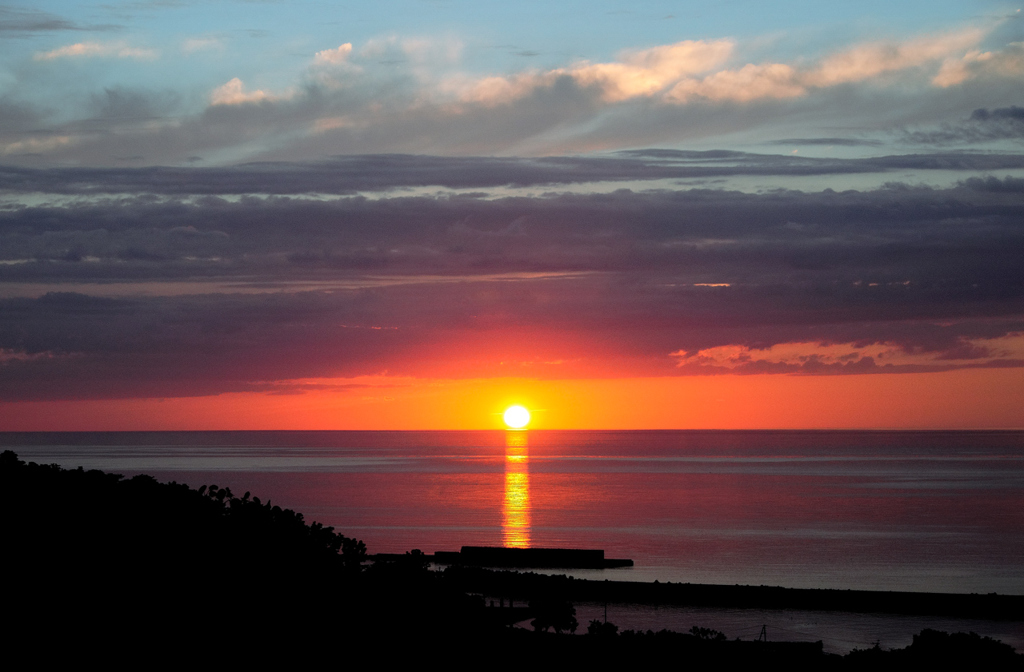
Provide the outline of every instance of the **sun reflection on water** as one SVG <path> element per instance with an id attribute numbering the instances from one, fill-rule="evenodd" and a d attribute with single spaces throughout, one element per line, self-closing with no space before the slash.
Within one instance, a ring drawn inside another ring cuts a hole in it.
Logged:
<path id="1" fill-rule="evenodd" d="M 505 488 L 503 506 L 502 528 L 503 546 L 513 548 L 530 548 L 530 539 L 531 510 L 529 488 L 528 451 L 527 431 L 509 429 L 506 433 Z"/>

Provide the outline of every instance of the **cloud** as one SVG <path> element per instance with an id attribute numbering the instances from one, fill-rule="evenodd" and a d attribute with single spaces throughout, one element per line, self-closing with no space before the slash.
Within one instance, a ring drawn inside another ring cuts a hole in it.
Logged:
<path id="1" fill-rule="evenodd" d="M 401 37 L 393 35 L 383 37 L 371 38 L 359 51 L 359 56 L 364 59 L 373 59 L 384 65 L 394 65 L 402 63 L 418 66 L 433 64 L 452 64 L 457 62 L 462 55 L 463 43 L 459 38 L 429 37 Z"/>
<path id="2" fill-rule="evenodd" d="M 896 42 L 871 42 L 833 53 L 812 66 L 782 63 L 749 63 L 737 68 L 720 68 L 734 56 L 735 44 L 729 40 L 705 41 L 686 41 L 623 54 L 618 61 L 598 64 L 583 63 L 572 67 L 503 77 L 487 77 L 474 82 L 453 82 L 448 87 L 462 91 L 462 100 L 493 104 L 503 104 L 526 95 L 536 88 L 553 86 L 560 78 L 569 78 L 581 87 L 598 87 L 605 102 L 618 102 L 640 97 L 658 97 L 665 102 L 684 104 L 696 99 L 745 103 L 766 99 L 783 99 L 804 96 L 811 90 L 876 79 L 883 75 L 919 67 L 945 59 L 955 58 L 981 41 L 987 33 L 978 27 Z M 951 74 L 940 72 L 933 81 L 936 85 L 947 86 L 953 83 Z M 1008 73 L 1014 69 L 1006 64 L 1002 69 Z M 970 51 L 963 59 L 970 59 Z"/>
<path id="3" fill-rule="evenodd" d="M 693 373 L 709 373 L 754 374 L 777 373 L 821 375 L 944 371 L 959 368 L 973 368 L 977 365 L 1024 367 L 1024 334 L 1010 333 L 1001 337 L 976 339 L 959 338 L 947 348 L 939 351 L 923 350 L 885 342 L 788 342 L 753 348 L 743 345 L 717 346 L 692 353 L 684 351 L 672 353 L 680 369 Z"/>
<path id="4" fill-rule="evenodd" d="M 918 67 L 973 47 L 986 36 L 987 31 L 972 27 L 937 35 L 920 37 L 902 42 L 877 42 L 865 44 L 841 51 L 824 59 L 820 65 L 803 74 L 803 80 L 810 86 L 822 87 L 867 80 L 886 73 Z"/>
<path id="5" fill-rule="evenodd" d="M 1024 72 L 1024 43 L 1015 41 L 1002 50 L 983 52 L 979 50 L 973 50 L 960 57 L 951 57 L 946 59 L 932 81 L 936 86 L 945 87 L 959 85 L 970 79 L 993 77 L 1004 78 L 1019 78 Z"/>
<path id="6" fill-rule="evenodd" d="M 81 42 L 61 47 L 47 52 L 38 52 L 32 57 L 38 61 L 50 61 L 63 58 L 81 58 L 104 57 L 129 58 L 139 60 L 152 60 L 159 57 L 159 52 L 153 49 L 134 47 L 119 43 Z"/>
<path id="7" fill-rule="evenodd" d="M 964 180 L 961 184 L 966 187 L 973 190 L 1003 193 L 1024 193 L 1024 179 L 1019 178 L 1015 178 L 1008 176 L 1001 180 L 993 176 L 989 176 L 985 178 L 974 177 Z"/>
<path id="8" fill-rule="evenodd" d="M 1024 108 L 1016 106 L 992 109 L 982 108 L 976 109 L 969 117 L 954 124 L 943 124 L 938 130 L 926 130 L 904 131 L 903 139 L 909 143 L 935 145 L 968 144 L 1004 140 L 1017 140 L 1024 139 Z"/>
<path id="9" fill-rule="evenodd" d="M 688 79 L 678 82 L 666 95 L 666 101 L 684 103 L 696 97 L 717 101 L 747 102 L 766 98 L 781 99 L 802 96 L 808 91 L 799 79 L 797 70 L 786 64 L 771 63 L 773 64 L 749 64 L 737 70 L 724 70 L 700 79 Z"/>
<path id="10" fill-rule="evenodd" d="M 231 78 L 190 111 L 187 95 L 116 85 L 87 92 L 65 106 L 73 118 L 58 118 L 9 94 L 0 97 L 0 151 L 11 165 L 0 166 L 0 399 L 190 395 L 289 387 L 276 382 L 379 374 L 443 377 L 509 375 L 510 371 L 561 377 L 758 373 L 831 375 L 1023 366 L 1024 290 L 1021 183 L 1024 156 L 1007 143 L 1024 138 L 1024 114 L 1014 98 L 1016 43 L 998 48 L 971 29 L 907 40 L 840 47 L 820 58 L 750 59 L 744 45 L 730 40 L 695 40 L 620 53 L 615 59 L 481 77 L 457 72 L 463 54 L 457 41 L 384 39 L 356 48 L 347 43 L 313 55 L 294 87 L 278 94 Z M 737 136 L 786 138 L 768 144 L 868 147 L 873 156 L 845 159 L 669 149 Z M 895 139 L 926 145 L 910 155 L 879 148 L 887 130 Z M 84 42 L 77 56 L 119 56 L 112 44 Z M 917 187 L 904 181 L 952 182 L 948 188 Z M 826 175 L 838 191 L 807 188 Z M 717 188 L 736 177 L 748 192 Z M 804 190 L 757 188 L 762 185 L 804 185 Z M 126 169 L 123 159 L 154 165 Z M 887 180 L 884 188 L 852 187 Z"/>
<path id="11" fill-rule="evenodd" d="M 563 362 L 530 368 L 530 376 L 705 375 L 729 372 L 832 375 L 1021 366 L 1024 293 L 1022 210 L 1017 178 L 937 189 L 899 185 L 870 191 L 744 193 L 706 189 L 510 196 L 302 197 L 303 182 L 338 182 L 338 174 L 316 165 L 262 164 L 237 173 L 224 169 L 163 172 L 157 169 L 28 171 L 33 180 L 84 186 L 111 181 L 87 198 L 59 198 L 0 209 L 0 258 L 0 304 L 0 351 L 14 353 L 0 378 L 0 399 L 202 394 L 244 390 L 261 381 L 373 375 L 385 367 L 395 375 L 443 377 L 508 375 L 528 362 Z M 526 179 L 554 175 L 567 165 L 593 171 L 639 169 L 647 163 L 618 160 L 592 164 L 574 157 L 520 160 L 388 156 L 359 158 L 345 169 L 379 183 Z M 637 151 L 660 162 L 743 163 L 745 154 L 691 152 Z M 244 195 L 245 185 L 282 185 L 294 195 L 258 198 Z M 6 187 L 39 192 L 16 171 L 0 180 Z M 203 183 L 239 193 L 233 198 L 200 195 Z"/>
<path id="12" fill-rule="evenodd" d="M 353 48 L 351 43 L 345 43 L 337 47 L 317 52 L 314 59 L 314 64 L 323 65 L 336 65 L 346 62 L 349 58 Z"/>
<path id="13" fill-rule="evenodd" d="M 181 45 L 181 51 L 185 54 L 191 54 L 203 51 L 223 51 L 225 47 L 223 39 L 216 37 L 195 37 L 185 39 Z"/>
<path id="14" fill-rule="evenodd" d="M 12 156 L 23 155 L 31 155 L 49 152 L 72 145 L 75 139 L 67 135 L 47 135 L 49 136 L 38 138 L 30 138 L 9 143 L 0 147 L 0 154 Z"/>
<path id="15" fill-rule="evenodd" d="M 990 110 L 982 108 L 975 110 L 971 116 L 971 121 L 988 122 L 1001 122 L 1006 121 L 1019 124 L 1024 122 L 1024 108 L 1013 106 L 1010 107 Z"/>
<path id="16" fill-rule="evenodd" d="M 274 100 L 278 98 L 261 90 L 245 91 L 243 82 L 236 77 L 213 90 L 210 97 L 211 105 L 215 106 L 222 105 L 239 105 Z"/>
<path id="17" fill-rule="evenodd" d="M 30 354 L 20 351 L 0 349 L 0 368 L 9 363 L 14 362 L 21 362 L 52 358 L 58 356 L 54 353 L 46 352 L 41 352 Z"/>
<path id="18" fill-rule="evenodd" d="M 121 87 L 105 88 L 102 93 L 93 95 L 91 102 L 95 110 L 94 119 L 142 122 L 149 121 L 169 114 L 179 105 L 179 97 L 170 91 L 154 92 L 142 89 L 132 89 Z"/>
<path id="19" fill-rule="evenodd" d="M 0 136 L 0 145 L 34 143 L 42 156 L 17 160 L 27 165 L 117 165 L 124 156 L 155 164 L 182 164 L 190 157 L 201 157 L 206 166 L 241 160 L 300 160 L 342 154 L 568 155 L 646 146 L 680 146 L 717 137 L 788 137 L 796 120 L 811 133 L 833 136 L 839 127 L 898 140 L 901 125 L 924 129 L 922 120 L 969 113 L 968 100 L 986 100 L 994 108 L 1012 104 L 1007 79 L 993 75 L 966 80 L 954 93 L 930 83 L 946 58 L 960 57 L 979 46 L 963 47 L 978 31 L 964 30 L 936 36 L 842 48 L 821 57 L 745 62 L 745 45 L 731 40 L 694 40 L 623 52 L 608 62 L 582 62 L 543 70 L 531 69 L 486 76 L 463 72 L 458 40 L 377 39 L 348 49 L 343 45 L 313 55 L 293 86 L 278 90 L 243 85 L 242 76 L 223 83 L 206 98 L 207 107 L 190 107 L 195 99 L 182 93 L 176 115 L 147 124 L 87 117 L 74 110 L 91 110 L 88 99 L 70 102 L 59 109 L 77 117 L 67 122 L 41 107 L 26 134 Z M 43 135 L 69 137 L 69 144 L 48 144 Z"/>
<path id="20" fill-rule="evenodd" d="M 605 100 L 614 102 L 640 96 L 649 96 L 662 91 L 672 83 L 684 76 L 707 71 L 722 64 L 732 53 L 735 44 L 728 40 L 710 41 L 686 41 L 623 54 L 619 62 L 599 64 L 582 64 L 570 69 L 565 73 L 581 86 L 599 86 Z"/>
<path id="21" fill-rule="evenodd" d="M 460 60 L 464 47 L 462 40 L 457 38 L 429 37 L 409 37 L 397 41 L 402 51 L 414 65 L 445 64 L 454 64 Z"/>
<path id="22" fill-rule="evenodd" d="M 739 102 L 748 102 L 761 99 L 782 99 L 804 96 L 812 89 L 819 89 L 876 79 L 883 75 L 919 67 L 934 62 L 975 45 L 987 34 L 979 28 L 968 28 L 945 34 L 922 37 L 901 42 L 873 42 L 842 50 L 824 58 L 819 64 L 809 68 L 780 63 L 748 64 L 739 69 L 718 71 L 700 79 L 685 79 L 677 83 L 666 95 L 667 100 L 684 104 L 696 97 L 717 101 L 727 100 Z M 933 81 L 936 85 L 947 86 L 950 76 L 940 73 Z"/>
<path id="23" fill-rule="evenodd" d="M 851 147 L 860 146 L 881 146 L 885 143 L 879 140 L 855 138 L 833 137 L 821 137 L 819 138 L 791 138 L 769 141 L 763 144 L 774 146 L 808 145 L 811 146 L 847 146 Z"/>
<path id="24" fill-rule="evenodd" d="M 610 157 L 450 157 L 411 155 L 351 155 L 315 162 L 267 162 L 215 168 L 151 167 L 144 169 L 106 168 L 56 168 L 44 169 L 0 167 L 0 188 L 11 194 L 19 191 L 64 194 L 142 193 L 172 195 L 323 194 L 352 195 L 361 192 L 385 192 L 402 188 L 439 187 L 454 189 L 489 189 L 502 187 L 567 186 L 598 182 L 694 179 L 746 176 L 814 176 L 937 170 L 993 171 L 1024 169 L 1024 154 L 984 154 L 965 152 L 881 156 L 856 159 L 815 158 L 730 151 L 629 150 Z M 94 100 L 100 115 L 130 119 L 147 118 L 176 103 L 173 98 L 115 89 Z"/>
<path id="25" fill-rule="evenodd" d="M 445 84 L 448 90 L 458 91 L 461 100 L 481 103 L 489 105 L 504 104 L 527 95 L 538 87 L 550 87 L 560 79 L 565 78 L 584 88 L 595 87 L 606 102 L 617 102 L 637 97 L 647 97 L 659 93 L 683 76 L 707 71 L 723 63 L 733 51 L 734 43 L 727 40 L 709 41 L 689 40 L 669 45 L 664 45 L 642 50 L 623 52 L 619 61 L 608 63 L 581 63 L 568 68 L 561 68 L 539 73 L 522 73 L 508 77 L 494 76 L 472 81 L 454 79 Z"/>
<path id="26" fill-rule="evenodd" d="M 111 24 L 93 25 L 81 25 L 45 11 L 16 9 L 8 7 L 0 7 L 0 33 L 9 37 L 27 36 L 39 33 L 65 31 L 105 31 L 121 29 L 121 26 Z"/>

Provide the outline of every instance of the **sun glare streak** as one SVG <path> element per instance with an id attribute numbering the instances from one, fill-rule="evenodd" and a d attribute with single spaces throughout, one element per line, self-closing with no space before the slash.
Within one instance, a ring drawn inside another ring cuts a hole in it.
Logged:
<path id="1" fill-rule="evenodd" d="M 529 487 L 528 452 L 527 432 L 508 431 L 506 437 L 505 486 L 502 516 L 502 536 L 503 546 L 511 548 L 530 548 L 531 510 Z"/>

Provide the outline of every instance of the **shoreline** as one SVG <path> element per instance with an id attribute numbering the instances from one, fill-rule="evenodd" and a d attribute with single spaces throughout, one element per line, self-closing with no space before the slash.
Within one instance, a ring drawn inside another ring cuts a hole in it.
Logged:
<path id="1" fill-rule="evenodd" d="M 583 602 L 749 609 L 823 611 L 945 617 L 1000 621 L 1024 621 L 1024 596 L 1006 595 L 789 588 L 768 586 L 643 582 L 579 579 L 566 576 L 459 566 L 455 568 L 458 579 L 467 591 L 501 596 L 520 597 L 546 585 L 555 586 L 568 600 Z"/>

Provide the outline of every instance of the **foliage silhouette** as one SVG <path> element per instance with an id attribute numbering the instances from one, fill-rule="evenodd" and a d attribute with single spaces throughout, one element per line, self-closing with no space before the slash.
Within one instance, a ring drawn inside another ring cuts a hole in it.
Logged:
<path id="1" fill-rule="evenodd" d="M 595 619 L 590 621 L 587 630 L 587 635 L 603 638 L 608 638 L 616 636 L 618 632 L 618 626 L 613 623 L 600 621 Z"/>
<path id="2" fill-rule="evenodd" d="M 535 631 L 547 631 L 550 627 L 557 634 L 567 631 L 574 634 L 578 627 L 578 622 L 576 618 L 576 610 L 570 601 L 557 595 L 543 595 L 529 601 L 529 607 L 537 615 L 531 624 Z"/>
<path id="3" fill-rule="evenodd" d="M 852 669 L 896 670 L 917 669 L 975 669 L 998 670 L 1024 670 L 1024 656 L 1017 654 L 1011 646 L 988 637 L 982 637 L 975 633 L 948 633 L 931 629 L 926 629 L 914 636 L 911 645 L 902 649 L 884 650 L 878 644 L 868 649 L 855 649 L 846 656 L 846 661 Z"/>
<path id="4" fill-rule="evenodd" d="M 182 651 L 209 646 L 241 646 L 251 651 L 283 650 L 310 638 L 356 638 L 389 631 L 408 597 L 391 577 L 370 577 L 363 570 L 366 544 L 316 522 L 308 523 L 300 513 L 214 485 L 193 489 L 178 483 L 160 483 L 148 475 L 125 478 L 120 475 L 23 462 L 10 450 L 0 454 L 0 519 L 7 570 L 5 612 L 19 615 L 10 640 L 28 642 L 53 635 L 91 650 L 101 641 Z M 439 604 L 450 624 L 474 623 L 472 600 L 434 584 L 423 584 L 415 594 L 422 604 Z M 425 639 L 441 627 L 428 619 Z M 39 641 L 33 650 L 49 649 Z"/>
<path id="5" fill-rule="evenodd" d="M 690 634 L 702 640 L 722 641 L 726 640 L 726 634 L 716 630 L 697 626 L 693 626 L 690 631 Z"/>
<path id="6" fill-rule="evenodd" d="M 517 651 L 509 667 L 534 659 L 552 665 L 646 666 L 672 658 L 693 667 L 771 665 L 793 669 L 880 670 L 940 667 L 951 661 L 962 667 L 1021 670 L 1023 658 L 1006 645 L 974 634 L 923 631 L 907 649 L 855 651 L 845 658 L 824 654 L 820 643 L 726 641 L 723 633 L 695 626 L 689 633 L 622 631 L 613 624 L 590 621 L 586 637 L 572 637 L 578 626 L 569 588 L 577 583 L 570 578 L 452 567 L 443 572 L 430 571 L 427 556 L 416 550 L 366 567 L 366 544 L 248 493 L 236 498 L 228 487 L 163 484 L 148 476 L 124 476 L 24 462 L 9 450 L 0 455 L 0 520 L 5 562 L 3 609 L 9 623 L 4 640 L 9 654 L 22 648 L 38 663 L 109 659 L 114 654 L 142 662 L 176 658 L 182 662 L 306 666 L 352 655 L 349 664 L 425 664 L 440 659 L 453 666 L 476 665 L 495 651 Z M 534 631 L 504 627 L 502 618 L 489 618 L 481 596 L 469 586 L 484 577 L 496 594 L 530 601 Z"/>

